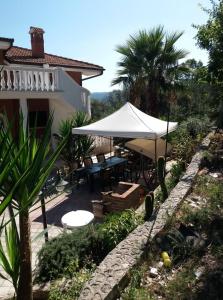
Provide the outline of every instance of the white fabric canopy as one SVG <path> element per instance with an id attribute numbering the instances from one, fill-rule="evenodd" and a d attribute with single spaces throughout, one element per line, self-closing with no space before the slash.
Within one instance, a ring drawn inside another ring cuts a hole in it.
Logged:
<path id="1" fill-rule="evenodd" d="M 132 138 L 139 138 L 156 139 L 167 134 L 167 122 L 153 117 L 146 114 L 141 111 L 128 102 L 119 109 L 119 110 L 108 116 L 96 122 L 89 125 L 77 128 L 72 129 L 73 134 L 83 134 L 103 136 L 117 137 Z M 174 122 L 169 122 L 169 128 L 168 132 L 171 132 L 175 130 L 178 124 Z"/>
<path id="2" fill-rule="evenodd" d="M 157 148 L 157 152 L 155 155 L 154 147 L 154 141 L 146 139 L 136 139 L 129 141 L 125 143 L 125 147 L 126 147 L 139 153 L 150 158 L 154 161 L 156 160 L 155 156 L 158 158 L 159 156 L 163 156 L 165 155 L 166 145 L 166 141 L 162 139 L 158 138 L 160 139 L 157 139 L 157 143 L 156 150 Z M 172 147 L 168 142 L 167 144 L 167 153 L 169 153 L 172 148 Z"/>

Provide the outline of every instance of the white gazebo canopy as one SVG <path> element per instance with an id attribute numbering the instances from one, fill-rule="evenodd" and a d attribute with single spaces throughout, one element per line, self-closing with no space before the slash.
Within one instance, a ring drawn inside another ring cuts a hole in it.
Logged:
<path id="1" fill-rule="evenodd" d="M 89 125 L 77 128 L 72 129 L 73 134 L 87 135 L 108 136 L 113 137 L 136 138 L 143 138 L 155 140 L 167 134 L 167 122 L 153 117 L 146 114 L 141 111 L 128 102 L 118 110 L 110 115 L 100 120 Z M 175 130 L 177 126 L 177 122 L 169 122 L 168 132 L 170 133 Z"/>
<path id="2" fill-rule="evenodd" d="M 160 156 L 165 156 L 166 151 L 168 153 L 171 151 L 172 147 L 168 142 L 166 145 L 166 141 L 160 138 L 158 139 L 157 140 L 157 151 L 155 155 L 154 150 L 154 142 L 153 140 L 145 139 L 134 139 L 129 141 L 125 143 L 125 147 L 126 147 L 147 157 L 148 157 L 154 161 L 155 161 L 156 157 L 155 158 L 156 154 L 158 158 Z"/>

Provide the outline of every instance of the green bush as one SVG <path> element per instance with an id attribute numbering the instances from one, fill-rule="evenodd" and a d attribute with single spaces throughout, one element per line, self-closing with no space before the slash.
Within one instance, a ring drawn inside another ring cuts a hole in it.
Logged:
<path id="1" fill-rule="evenodd" d="M 127 210 L 121 213 L 110 214 L 105 220 L 103 224 L 93 224 L 69 233 L 66 232 L 48 242 L 40 251 L 38 255 L 39 261 L 36 282 L 43 282 L 55 279 L 63 276 L 72 277 L 74 272 L 78 272 L 83 267 L 87 268 L 87 267 L 91 268 L 92 264 L 93 263 L 97 264 L 101 262 L 106 255 L 138 225 L 143 222 L 143 218 L 131 210 Z"/>
<path id="2" fill-rule="evenodd" d="M 103 246 L 107 253 L 108 252 L 110 251 L 121 241 L 133 230 L 140 224 L 143 223 L 143 218 L 132 210 L 126 210 L 126 211 L 114 214 L 108 215 L 108 217 L 106 218 L 104 223 L 100 226 L 98 230 L 103 237 Z"/>
<path id="3" fill-rule="evenodd" d="M 185 163 L 181 161 L 179 161 L 175 164 L 174 164 L 170 171 L 171 176 L 167 179 L 165 180 L 168 193 L 168 195 L 169 195 L 171 191 L 176 185 L 180 179 L 182 175 L 185 170 Z M 163 196 L 161 190 L 157 192 L 155 197 L 155 201 L 163 202 Z"/>
<path id="4" fill-rule="evenodd" d="M 181 161 L 179 161 L 175 164 L 174 164 L 170 171 L 171 177 L 167 180 L 167 184 L 168 194 L 174 188 L 179 181 L 181 177 L 185 170 L 185 163 Z"/>
<path id="5" fill-rule="evenodd" d="M 189 162 L 191 158 L 196 150 L 197 145 L 199 144 L 201 140 L 207 133 L 209 131 L 210 123 L 209 118 L 205 117 L 201 119 L 197 117 L 190 117 L 185 121 L 179 124 L 178 128 L 177 129 L 174 133 L 170 134 L 169 139 L 172 143 L 174 147 L 174 150 L 176 158 L 183 161 L 188 162 Z"/>
<path id="6" fill-rule="evenodd" d="M 219 214 L 223 207 L 222 197 L 223 193 L 223 183 L 215 180 L 207 176 L 199 176 L 196 182 L 196 184 L 193 190 L 194 193 L 200 195 L 201 197 L 206 199 L 206 205 L 198 209 L 195 209 L 185 205 L 183 206 L 184 212 L 182 217 L 182 221 L 186 223 L 190 223 L 196 226 L 196 228 L 209 228 L 211 221 L 215 216 Z"/>

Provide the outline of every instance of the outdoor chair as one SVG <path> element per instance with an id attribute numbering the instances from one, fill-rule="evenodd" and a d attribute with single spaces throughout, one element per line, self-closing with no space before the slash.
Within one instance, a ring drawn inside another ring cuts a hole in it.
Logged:
<path id="1" fill-rule="evenodd" d="M 115 166 L 114 170 L 114 174 L 116 181 L 126 180 L 125 179 L 125 168 L 124 164 L 119 165 Z"/>
<path id="2" fill-rule="evenodd" d="M 84 165 L 85 167 L 89 167 L 93 165 L 93 162 L 91 157 L 85 157 L 83 160 Z"/>
<path id="3" fill-rule="evenodd" d="M 96 157 L 98 162 L 101 163 L 105 162 L 105 157 L 104 153 L 99 153 L 101 154 L 97 154 Z"/>
<path id="4" fill-rule="evenodd" d="M 102 189 L 104 191 L 108 188 L 110 190 L 112 190 L 112 187 L 114 183 L 115 179 L 114 173 L 112 169 L 113 168 L 107 168 L 102 170 L 101 169 L 100 176 L 100 177 Z"/>

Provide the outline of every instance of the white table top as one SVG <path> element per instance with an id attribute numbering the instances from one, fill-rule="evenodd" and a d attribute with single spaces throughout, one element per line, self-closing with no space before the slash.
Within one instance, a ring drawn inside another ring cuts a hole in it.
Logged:
<path id="1" fill-rule="evenodd" d="M 64 227 L 67 228 L 75 228 L 87 225 L 88 224 L 94 219 L 94 215 L 91 212 L 83 210 L 78 210 L 74 211 L 71 211 L 65 214 L 61 219 L 61 221 Z"/>

